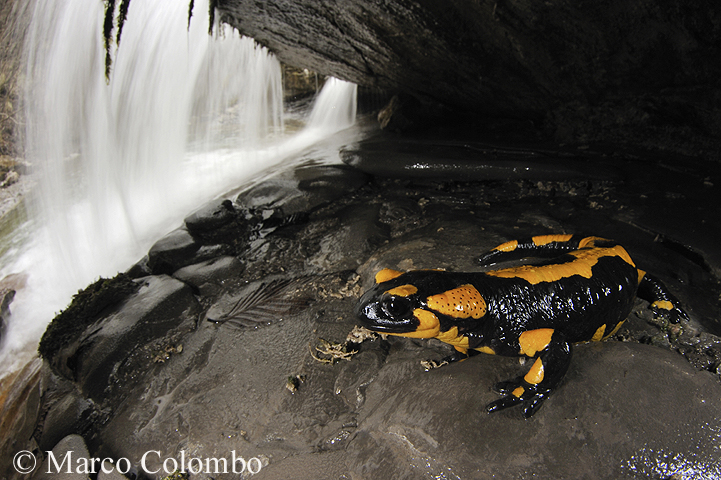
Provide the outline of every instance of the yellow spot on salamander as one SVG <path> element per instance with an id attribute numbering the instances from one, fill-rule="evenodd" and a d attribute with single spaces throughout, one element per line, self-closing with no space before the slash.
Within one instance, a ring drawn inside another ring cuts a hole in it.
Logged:
<path id="1" fill-rule="evenodd" d="M 434 338 L 438 336 L 440 332 L 440 322 L 434 313 L 423 309 L 415 309 L 413 312 L 415 318 L 419 321 L 419 325 L 414 332 L 409 332 L 396 335 L 412 338 Z"/>
<path id="2" fill-rule="evenodd" d="M 409 285 L 405 285 L 399 286 L 387 291 L 387 293 L 396 296 L 406 297 L 412 295 L 418 291 L 417 287 L 413 285 L 407 284 Z"/>
<path id="3" fill-rule="evenodd" d="M 521 386 L 520 386 L 513 390 L 512 395 L 513 395 L 518 398 L 520 398 L 523 394 L 525 392 L 525 388 Z"/>
<path id="4" fill-rule="evenodd" d="M 535 356 L 537 352 L 544 350 L 550 342 L 554 332 L 554 329 L 545 328 L 541 329 L 538 329 L 526 331 L 521 334 L 519 338 L 520 350 L 520 354 L 531 357 Z"/>
<path id="5" fill-rule="evenodd" d="M 488 354 L 495 355 L 495 351 L 490 347 L 486 346 L 482 346 L 482 347 L 475 348 L 476 351 L 480 351 L 479 352 Z"/>
<path id="6" fill-rule="evenodd" d="M 375 279 L 375 283 L 378 284 L 394 279 L 398 277 L 404 273 L 396 270 L 388 269 L 383 269 L 376 274 Z"/>
<path id="7" fill-rule="evenodd" d="M 457 318 L 470 318 L 479 319 L 485 315 L 487 310 L 486 302 L 477 290 L 470 283 L 445 292 L 428 297 L 427 301 L 428 307 L 442 314 Z"/>
<path id="8" fill-rule="evenodd" d="M 597 246 L 595 244 L 597 240 L 604 241 L 608 242 L 608 240 L 600 237 L 590 236 L 592 237 L 586 237 L 582 239 L 579 243 L 579 249 L 586 248 L 593 248 Z"/>
<path id="9" fill-rule="evenodd" d="M 515 250 L 518 246 L 518 242 L 517 240 L 514 240 L 507 242 L 500 245 L 494 248 L 493 250 L 498 251 L 507 252 L 511 252 Z"/>
<path id="10" fill-rule="evenodd" d="M 543 282 L 554 282 L 564 278 L 568 278 L 574 275 L 579 275 L 585 278 L 591 278 L 593 268 L 601 257 L 610 256 L 618 256 L 631 266 L 635 265 L 626 251 L 620 246 L 615 246 L 611 248 L 594 248 L 567 252 L 576 259 L 566 263 L 539 266 L 531 265 L 526 265 L 486 272 L 490 276 L 506 278 L 521 278 L 534 285 Z"/>
<path id="11" fill-rule="evenodd" d="M 609 338 L 615 334 L 617 333 L 617 332 L 621 327 L 625 321 L 625 319 L 621 321 L 614 327 L 614 329 L 603 338 L 604 340 Z"/>
<path id="12" fill-rule="evenodd" d="M 574 236 L 569 234 L 565 235 L 553 234 L 554 235 L 549 235 L 535 236 L 531 238 L 536 246 L 541 246 L 546 245 L 552 242 L 567 242 Z"/>
<path id="13" fill-rule="evenodd" d="M 537 358 L 533 365 L 527 374 L 525 375 L 524 380 L 529 383 L 535 385 L 539 384 L 544 378 L 544 367 L 542 362 L 540 358 Z"/>
<path id="14" fill-rule="evenodd" d="M 604 337 L 605 330 L 607 326 L 604 324 L 596 330 L 591 339 L 591 341 L 601 341 Z"/>
<path id="15" fill-rule="evenodd" d="M 598 328 L 592 337 L 590 341 L 601 341 L 606 340 L 616 334 L 626 320 L 620 320 L 610 332 L 606 333 L 607 324 L 605 324 Z"/>
<path id="16" fill-rule="evenodd" d="M 651 306 L 653 307 L 662 309 L 667 310 L 673 310 L 674 308 L 673 304 L 669 301 L 665 300 L 659 300 L 654 302 L 653 302 Z"/>
<path id="17" fill-rule="evenodd" d="M 646 273 L 645 271 L 638 269 L 637 268 L 638 276 L 638 280 L 639 286 L 641 282 Z"/>
<path id="18" fill-rule="evenodd" d="M 459 335 L 458 328 L 455 326 L 444 332 L 439 332 L 436 337 L 439 340 L 443 342 L 451 345 L 455 347 L 459 351 L 466 354 L 469 346 L 469 338 L 462 335 Z"/>

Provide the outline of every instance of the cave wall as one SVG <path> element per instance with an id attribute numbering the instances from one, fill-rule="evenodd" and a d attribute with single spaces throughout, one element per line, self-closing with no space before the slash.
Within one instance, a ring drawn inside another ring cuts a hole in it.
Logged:
<path id="1" fill-rule="evenodd" d="M 403 0 L 399 1 L 365 0 L 343 1 L 325 0 L 217 0 L 220 19 L 272 50 L 282 62 L 355 82 L 360 85 L 407 93 L 427 102 L 435 102 L 459 111 L 472 111 L 481 116 L 529 119 L 558 140 L 593 141 L 611 138 L 653 142 L 667 136 L 689 134 L 695 140 L 674 140 L 677 148 L 692 142 L 697 150 L 714 149 L 721 125 L 719 83 L 721 68 L 721 4 L 712 1 L 656 0 L 555 1 L 515 0 Z"/>

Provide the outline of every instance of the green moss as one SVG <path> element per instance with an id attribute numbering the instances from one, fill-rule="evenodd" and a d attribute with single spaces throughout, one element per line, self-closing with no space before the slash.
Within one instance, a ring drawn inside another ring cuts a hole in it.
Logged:
<path id="1" fill-rule="evenodd" d="M 218 4 L 218 0 L 210 0 L 209 3 L 209 30 L 208 32 L 211 36 L 213 33 L 213 29 L 215 21 L 215 12 Z"/>
<path id="2" fill-rule="evenodd" d="M 127 14 L 131 0 L 122 0 L 119 7 L 118 20 L 118 30 L 116 38 L 116 43 L 119 47 L 120 43 L 122 30 L 124 25 L 127 18 Z"/>
<path id="3" fill-rule="evenodd" d="M 126 275 L 122 273 L 111 279 L 100 279 L 75 295 L 70 305 L 56 316 L 46 330 L 39 344 L 38 351 L 41 356 L 47 360 L 51 360 L 55 353 L 61 348 L 76 339 L 86 328 L 97 320 L 104 310 L 117 304 L 139 290 L 139 285 Z"/>
<path id="4" fill-rule="evenodd" d="M 188 11 L 188 31 L 190 28 L 191 18 L 192 18 L 194 6 L 194 0 L 190 0 Z"/>
<path id="5" fill-rule="evenodd" d="M 115 12 L 116 0 L 105 0 L 105 7 L 103 27 L 103 33 L 105 53 L 105 78 L 109 82 L 112 63 L 111 49 L 113 41 L 113 31 L 115 27 Z M 121 38 L 123 27 L 127 18 L 128 11 L 131 0 L 121 0 L 118 8 L 117 31 L 115 42 L 119 47 Z"/>
<path id="6" fill-rule="evenodd" d="M 105 74 L 106 80 L 109 80 L 112 61 L 111 53 L 112 37 L 112 33 L 114 25 L 115 0 L 106 0 L 105 5 L 105 10 L 103 28 L 104 47 L 106 55 L 105 60 Z"/>

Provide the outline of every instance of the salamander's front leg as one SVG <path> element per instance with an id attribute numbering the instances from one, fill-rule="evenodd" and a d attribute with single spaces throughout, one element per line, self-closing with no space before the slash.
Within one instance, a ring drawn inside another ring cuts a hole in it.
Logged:
<path id="1" fill-rule="evenodd" d="M 571 359 L 571 346 L 560 333 L 556 332 L 552 329 L 538 329 L 525 332 L 519 338 L 521 354 L 535 358 L 533 365 L 525 376 L 520 376 L 515 379 L 496 384 L 494 390 L 506 396 L 489 404 L 485 409 L 490 413 L 523 403 L 523 417 L 528 418 L 538 411 L 542 403 L 559 385 L 567 370 Z"/>
<path id="2" fill-rule="evenodd" d="M 478 352 L 474 350 L 470 350 L 464 349 L 461 350 L 455 349 L 452 354 L 445 357 L 438 361 L 432 360 L 426 360 L 420 362 L 426 371 L 433 369 L 456 362 L 464 360 L 474 355 L 478 354 Z"/>

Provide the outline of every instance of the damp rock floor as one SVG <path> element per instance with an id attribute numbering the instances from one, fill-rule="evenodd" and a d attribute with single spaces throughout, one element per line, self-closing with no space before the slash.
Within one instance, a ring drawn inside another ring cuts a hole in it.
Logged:
<path id="1" fill-rule="evenodd" d="M 561 154 L 428 139 L 410 141 L 376 133 L 357 143 L 305 152 L 293 165 L 199 209 L 150 250 L 147 257 L 118 278 L 97 283 L 46 340 L 46 362 L 37 362 L 22 406 L 11 424 L 19 432 L 14 448 L 44 451 L 80 443 L 91 457 L 125 459 L 133 466 L 127 476 L 162 478 L 165 458 L 243 458 L 263 467 L 252 479 L 399 479 L 718 478 L 721 474 L 721 385 L 717 369 L 721 361 L 718 228 L 719 166 L 587 150 Z M 483 355 L 426 372 L 419 362 L 446 356 L 450 348 L 439 342 L 392 337 L 347 341 L 357 322 L 353 312 L 359 296 L 380 268 L 478 270 L 477 256 L 510 239 L 550 233 L 581 233 L 612 238 L 624 245 L 639 267 L 659 276 L 684 304 L 692 319 L 678 328 L 655 319 L 640 300 L 623 328 L 608 342 L 575 345 L 572 364 L 562 385 L 529 421 L 515 408 L 488 415 L 483 406 L 498 398 L 491 385 L 525 372 L 518 359 Z M 239 478 L 232 473 L 203 473 L 190 478 Z"/>

